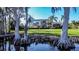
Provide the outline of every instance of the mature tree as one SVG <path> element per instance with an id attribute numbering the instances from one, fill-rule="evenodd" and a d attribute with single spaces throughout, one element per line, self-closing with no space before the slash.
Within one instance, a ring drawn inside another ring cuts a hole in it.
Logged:
<path id="1" fill-rule="evenodd" d="M 19 14 L 18 9 L 17 7 L 13 7 L 14 14 L 15 20 L 15 40 L 19 40 L 20 39 L 19 30 L 19 17 L 18 12 Z"/>
<path id="2" fill-rule="evenodd" d="M 7 12 L 7 7 L 0 7 L 0 16 L 2 20 L 4 27 L 3 25 L 4 29 L 4 35 L 6 35 L 7 31 L 7 27 L 6 22 L 8 13 Z M 5 43 L 6 38 L 4 37 L 3 50 L 6 50 L 6 41 Z"/>
<path id="3" fill-rule="evenodd" d="M 24 37 L 25 40 L 28 40 L 28 36 L 27 32 L 28 28 L 28 9 L 29 8 L 25 7 L 25 13 L 26 17 L 24 18 L 26 19 L 25 23 L 26 21 L 24 29 L 25 30 Z"/>
<path id="4" fill-rule="evenodd" d="M 29 7 L 25 7 L 25 16 L 26 14 L 25 19 L 26 20 L 25 23 L 26 21 L 24 29 L 25 30 L 24 34 L 24 38 L 27 42 L 28 38 L 28 32 L 27 32 L 29 27 L 28 26 L 30 22 L 31 22 L 33 18 L 29 15 L 28 16 L 28 11 Z"/>
<path id="5" fill-rule="evenodd" d="M 22 8 L 18 7 L 14 7 L 12 8 L 13 12 L 15 21 L 15 46 L 16 50 L 20 50 L 20 41 L 21 37 L 20 39 L 19 28 L 20 18 L 21 16 Z"/>
<path id="6" fill-rule="evenodd" d="M 64 17 L 62 30 L 60 39 L 58 43 L 58 45 L 57 45 L 60 50 L 70 50 L 74 45 L 69 41 L 68 36 L 68 24 L 70 11 L 70 7 L 65 7 L 63 8 L 64 10 Z M 52 11 L 53 9 L 53 13 L 58 10 L 62 8 L 55 8 L 53 6 Z M 74 10 L 76 11 L 75 7 Z"/>

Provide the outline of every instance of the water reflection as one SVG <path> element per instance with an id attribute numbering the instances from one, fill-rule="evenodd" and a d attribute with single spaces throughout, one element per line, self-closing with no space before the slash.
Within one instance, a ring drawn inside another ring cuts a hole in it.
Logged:
<path id="1" fill-rule="evenodd" d="M 76 46 L 75 51 L 79 51 L 79 44 L 75 44 L 75 48 Z"/>
<path id="2" fill-rule="evenodd" d="M 55 47 L 47 43 L 39 43 L 35 44 L 37 43 L 33 43 L 31 44 L 29 45 L 31 46 L 27 46 L 27 51 L 60 51 L 56 48 L 58 47 Z M 9 42 L 7 41 L 5 50 L 7 51 L 15 51 L 15 48 L 13 44 L 9 45 Z M 73 50 L 70 51 L 79 51 L 79 44 L 75 44 L 75 49 Z M 24 47 L 20 47 L 20 51 L 24 51 Z M 2 45 L 0 48 L 0 52 L 2 49 Z M 10 46 L 10 50 L 9 49 Z"/>
<path id="3" fill-rule="evenodd" d="M 42 44 L 40 43 L 36 45 L 35 43 L 34 43 L 30 45 L 27 50 L 30 51 L 57 51 L 57 48 L 53 46 L 51 46 L 48 44 Z"/>

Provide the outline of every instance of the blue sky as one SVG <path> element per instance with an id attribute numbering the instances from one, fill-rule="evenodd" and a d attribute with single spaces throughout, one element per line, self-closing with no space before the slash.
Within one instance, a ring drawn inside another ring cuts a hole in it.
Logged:
<path id="1" fill-rule="evenodd" d="M 31 7 L 33 8 L 29 8 L 29 13 L 33 18 L 38 19 L 46 19 L 50 16 L 52 15 L 51 8 L 52 7 Z M 77 8 L 77 12 L 75 14 L 74 10 L 71 9 L 70 12 L 70 20 L 69 21 L 75 20 L 78 21 L 79 19 L 79 8 Z M 55 13 L 55 16 L 59 17 L 58 18 L 59 21 L 61 18 L 61 14 L 62 16 L 64 12 L 63 9 L 62 10 Z"/>
<path id="2" fill-rule="evenodd" d="M 51 8 L 47 7 L 33 7 L 29 9 L 29 14 L 36 19 L 40 19 L 38 18 L 42 19 L 46 19 L 50 16 L 52 15 L 51 10 Z"/>

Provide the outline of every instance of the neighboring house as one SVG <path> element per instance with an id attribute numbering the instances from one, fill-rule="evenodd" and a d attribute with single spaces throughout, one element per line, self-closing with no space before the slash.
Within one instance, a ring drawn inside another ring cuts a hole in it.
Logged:
<path id="1" fill-rule="evenodd" d="M 47 19 L 33 19 L 30 25 L 31 28 L 61 28 L 62 26 L 61 22 L 51 22 Z"/>
<path id="2" fill-rule="evenodd" d="M 46 28 L 47 27 L 46 22 L 46 20 L 42 19 L 33 19 L 30 26 L 33 28 Z"/>
<path id="3" fill-rule="evenodd" d="M 39 22 L 35 22 L 37 23 L 33 23 L 33 27 L 35 28 L 39 28 L 40 24 L 39 26 Z"/>
<path id="4" fill-rule="evenodd" d="M 35 28 L 39 28 L 41 24 L 40 21 L 41 20 L 32 20 L 31 24 L 30 22 L 30 27 Z"/>

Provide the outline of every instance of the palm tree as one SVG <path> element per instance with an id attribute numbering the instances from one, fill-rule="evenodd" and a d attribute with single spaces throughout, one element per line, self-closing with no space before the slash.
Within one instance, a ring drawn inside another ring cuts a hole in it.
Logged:
<path id="1" fill-rule="evenodd" d="M 64 15 L 61 15 L 61 19 L 58 21 L 61 23 L 61 27 L 63 25 Z"/>
<path id="2" fill-rule="evenodd" d="M 50 16 L 49 19 L 50 20 L 53 22 L 54 21 L 56 21 L 56 23 L 58 18 L 53 15 L 54 16 Z"/>
<path id="3" fill-rule="evenodd" d="M 48 18 L 49 19 L 49 23 L 51 26 L 52 28 L 54 20 L 56 23 L 58 18 L 59 17 L 55 17 L 55 15 L 53 15 Z"/>
<path id="4" fill-rule="evenodd" d="M 70 11 L 70 7 L 64 7 L 64 17 L 62 30 L 60 39 L 58 43 L 58 45 L 57 45 L 60 50 L 69 50 L 75 45 L 73 45 L 71 41 L 70 43 L 70 40 L 68 38 L 68 24 Z M 56 9 L 58 8 L 54 9 L 56 8 L 52 8 L 55 10 L 57 9 L 58 10 L 60 8 Z M 76 10 L 76 9 L 75 8 L 75 10 Z"/>
<path id="5" fill-rule="evenodd" d="M 62 30 L 61 37 L 59 41 L 58 47 L 61 49 L 70 49 L 68 48 L 71 47 L 71 44 L 69 40 L 68 39 L 68 24 L 69 18 L 70 8 L 68 7 L 64 7 L 64 18 Z M 64 48 L 62 48 L 62 47 L 63 47 Z"/>
<path id="6" fill-rule="evenodd" d="M 63 21 L 64 17 L 64 15 L 61 15 L 61 21 Z"/>

